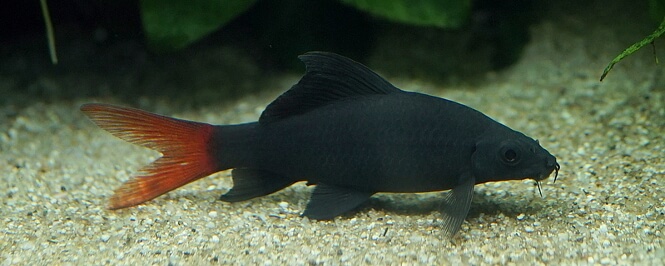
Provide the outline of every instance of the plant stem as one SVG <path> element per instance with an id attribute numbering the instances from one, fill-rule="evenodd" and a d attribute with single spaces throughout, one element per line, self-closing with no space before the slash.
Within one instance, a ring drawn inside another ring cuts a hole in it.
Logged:
<path id="1" fill-rule="evenodd" d="M 48 9 L 46 0 L 40 0 L 40 1 L 42 12 L 45 22 L 47 34 L 48 44 L 51 60 L 53 64 L 57 64 L 58 61 L 56 53 L 55 43 L 55 39 L 52 25 Z"/>
<path id="2" fill-rule="evenodd" d="M 620 54 L 612 60 L 603 72 L 600 78 L 601 83 L 605 77 L 608 73 L 613 67 L 614 65 L 627 56 L 631 54 L 649 43 L 653 43 L 655 39 L 662 35 L 665 31 L 665 16 L 663 20 L 657 29 L 651 34 L 642 40 L 632 45 L 626 49 Z M 655 62 L 658 62 L 657 58 Z"/>

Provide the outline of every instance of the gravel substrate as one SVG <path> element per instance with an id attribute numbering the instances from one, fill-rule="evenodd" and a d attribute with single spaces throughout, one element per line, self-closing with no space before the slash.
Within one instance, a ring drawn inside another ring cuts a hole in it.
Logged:
<path id="1" fill-rule="evenodd" d="M 444 88 L 424 81 L 389 78 L 404 90 L 415 90 L 455 100 L 475 108 L 517 130 L 535 138 L 557 158 L 562 167 L 555 185 L 551 178 L 543 182 L 543 198 L 532 181 L 499 182 L 476 186 L 471 212 L 454 240 L 444 238 L 438 206 L 442 193 L 400 194 L 379 194 L 358 211 L 329 221 L 315 221 L 300 217 L 312 189 L 300 183 L 269 196 L 233 204 L 216 200 L 232 186 L 229 171 L 215 174 L 139 206 L 112 212 L 104 207 L 113 190 L 160 154 L 121 141 L 97 128 L 77 110 L 81 103 L 96 101 L 121 103 L 114 99 L 82 99 L 44 103 L 37 101 L 19 110 L 2 109 L 4 121 L 0 127 L 0 265 L 117 264 L 121 265 L 166 264 L 353 265 L 446 264 L 569 265 L 578 264 L 665 265 L 663 234 L 665 227 L 665 85 L 663 65 L 654 65 L 650 47 L 620 62 L 602 84 L 597 79 L 608 61 L 630 43 L 611 29 L 589 23 L 593 19 L 561 15 L 556 23 L 546 19 L 532 27 L 532 39 L 519 62 L 507 70 L 489 74 L 480 81 L 451 83 Z M 255 121 L 265 105 L 299 78 L 288 75 L 276 78 L 273 89 L 218 106 L 203 106 L 194 110 L 169 109 L 169 102 L 150 102 L 151 110 L 181 118 L 221 124 Z M 632 34 L 633 42 L 650 32 Z"/>

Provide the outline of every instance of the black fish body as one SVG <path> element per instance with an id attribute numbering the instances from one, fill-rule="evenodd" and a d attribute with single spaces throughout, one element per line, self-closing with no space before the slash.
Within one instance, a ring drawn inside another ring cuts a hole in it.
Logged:
<path id="1" fill-rule="evenodd" d="M 220 170 L 233 169 L 234 187 L 220 199 L 230 202 L 240 201 L 269 194 L 299 181 L 306 181 L 316 187 L 303 215 L 317 219 L 329 219 L 355 208 L 376 192 L 422 192 L 454 189 L 447 195 L 444 210 L 446 231 L 452 234 L 457 231 L 469 208 L 474 184 L 492 181 L 531 178 L 540 181 L 559 169 L 555 158 L 532 139 L 499 123 L 471 108 L 445 99 L 398 89 L 364 66 L 344 57 L 329 53 L 313 52 L 300 57 L 307 66 L 307 73 L 300 81 L 266 108 L 258 122 L 236 125 L 211 126 L 206 124 L 168 118 L 133 109 L 94 104 L 82 106 L 82 110 L 99 125 L 119 137 L 161 151 L 164 157 L 145 169 L 146 175 L 134 178 L 118 189 L 111 201 L 111 208 L 121 208 L 136 205 L 192 181 Z"/>
<path id="2" fill-rule="evenodd" d="M 227 138 L 242 140 L 237 143 L 220 142 L 221 162 L 229 162 L 232 168 L 268 169 L 272 172 L 299 181 L 353 187 L 359 189 L 378 192 L 419 192 L 445 190 L 453 188 L 462 174 L 472 170 L 471 159 L 476 141 L 488 131 L 510 130 L 502 126 L 492 127 L 496 123 L 478 112 L 453 102 L 421 94 L 408 92 L 396 92 L 392 94 L 364 96 L 319 108 L 298 116 L 289 117 L 267 125 L 255 123 L 233 127 L 232 132 L 238 135 Z M 226 126 L 221 126 L 220 139 L 224 139 Z"/>

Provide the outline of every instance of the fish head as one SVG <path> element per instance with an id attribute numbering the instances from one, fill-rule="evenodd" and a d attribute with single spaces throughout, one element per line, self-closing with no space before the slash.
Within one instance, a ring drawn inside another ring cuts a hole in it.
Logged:
<path id="1" fill-rule="evenodd" d="M 477 183 L 481 183 L 493 181 L 532 179 L 539 181 L 547 178 L 555 171 L 555 181 L 558 174 L 559 166 L 554 156 L 545 149 L 536 141 L 520 133 L 511 135 L 502 137 L 497 136 L 483 139 L 476 143 L 475 150 L 472 156 L 473 172 Z"/>

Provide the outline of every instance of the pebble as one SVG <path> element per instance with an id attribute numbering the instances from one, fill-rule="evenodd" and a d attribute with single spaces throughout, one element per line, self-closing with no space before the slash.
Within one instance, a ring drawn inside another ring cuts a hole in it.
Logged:
<path id="1" fill-rule="evenodd" d="M 607 247 L 606 248 L 611 246 L 611 242 L 608 240 L 603 240 L 602 243 L 603 247 Z"/>
<path id="2" fill-rule="evenodd" d="M 516 218 L 521 221 L 522 220 L 525 218 L 525 214 L 521 213 L 522 214 L 519 214 Z"/>
<path id="3" fill-rule="evenodd" d="M 20 247 L 22 248 L 20 249 L 27 250 L 33 250 L 35 249 L 35 245 L 31 242 L 27 242 L 23 243 Z"/>
<path id="4" fill-rule="evenodd" d="M 289 205 L 289 203 L 282 201 L 283 202 L 279 202 L 278 205 L 280 207 L 281 211 L 285 212 L 288 211 Z"/>
<path id="5" fill-rule="evenodd" d="M 563 232 L 558 234 L 558 238 L 559 242 L 563 242 L 568 241 L 569 237 L 568 233 Z"/>

